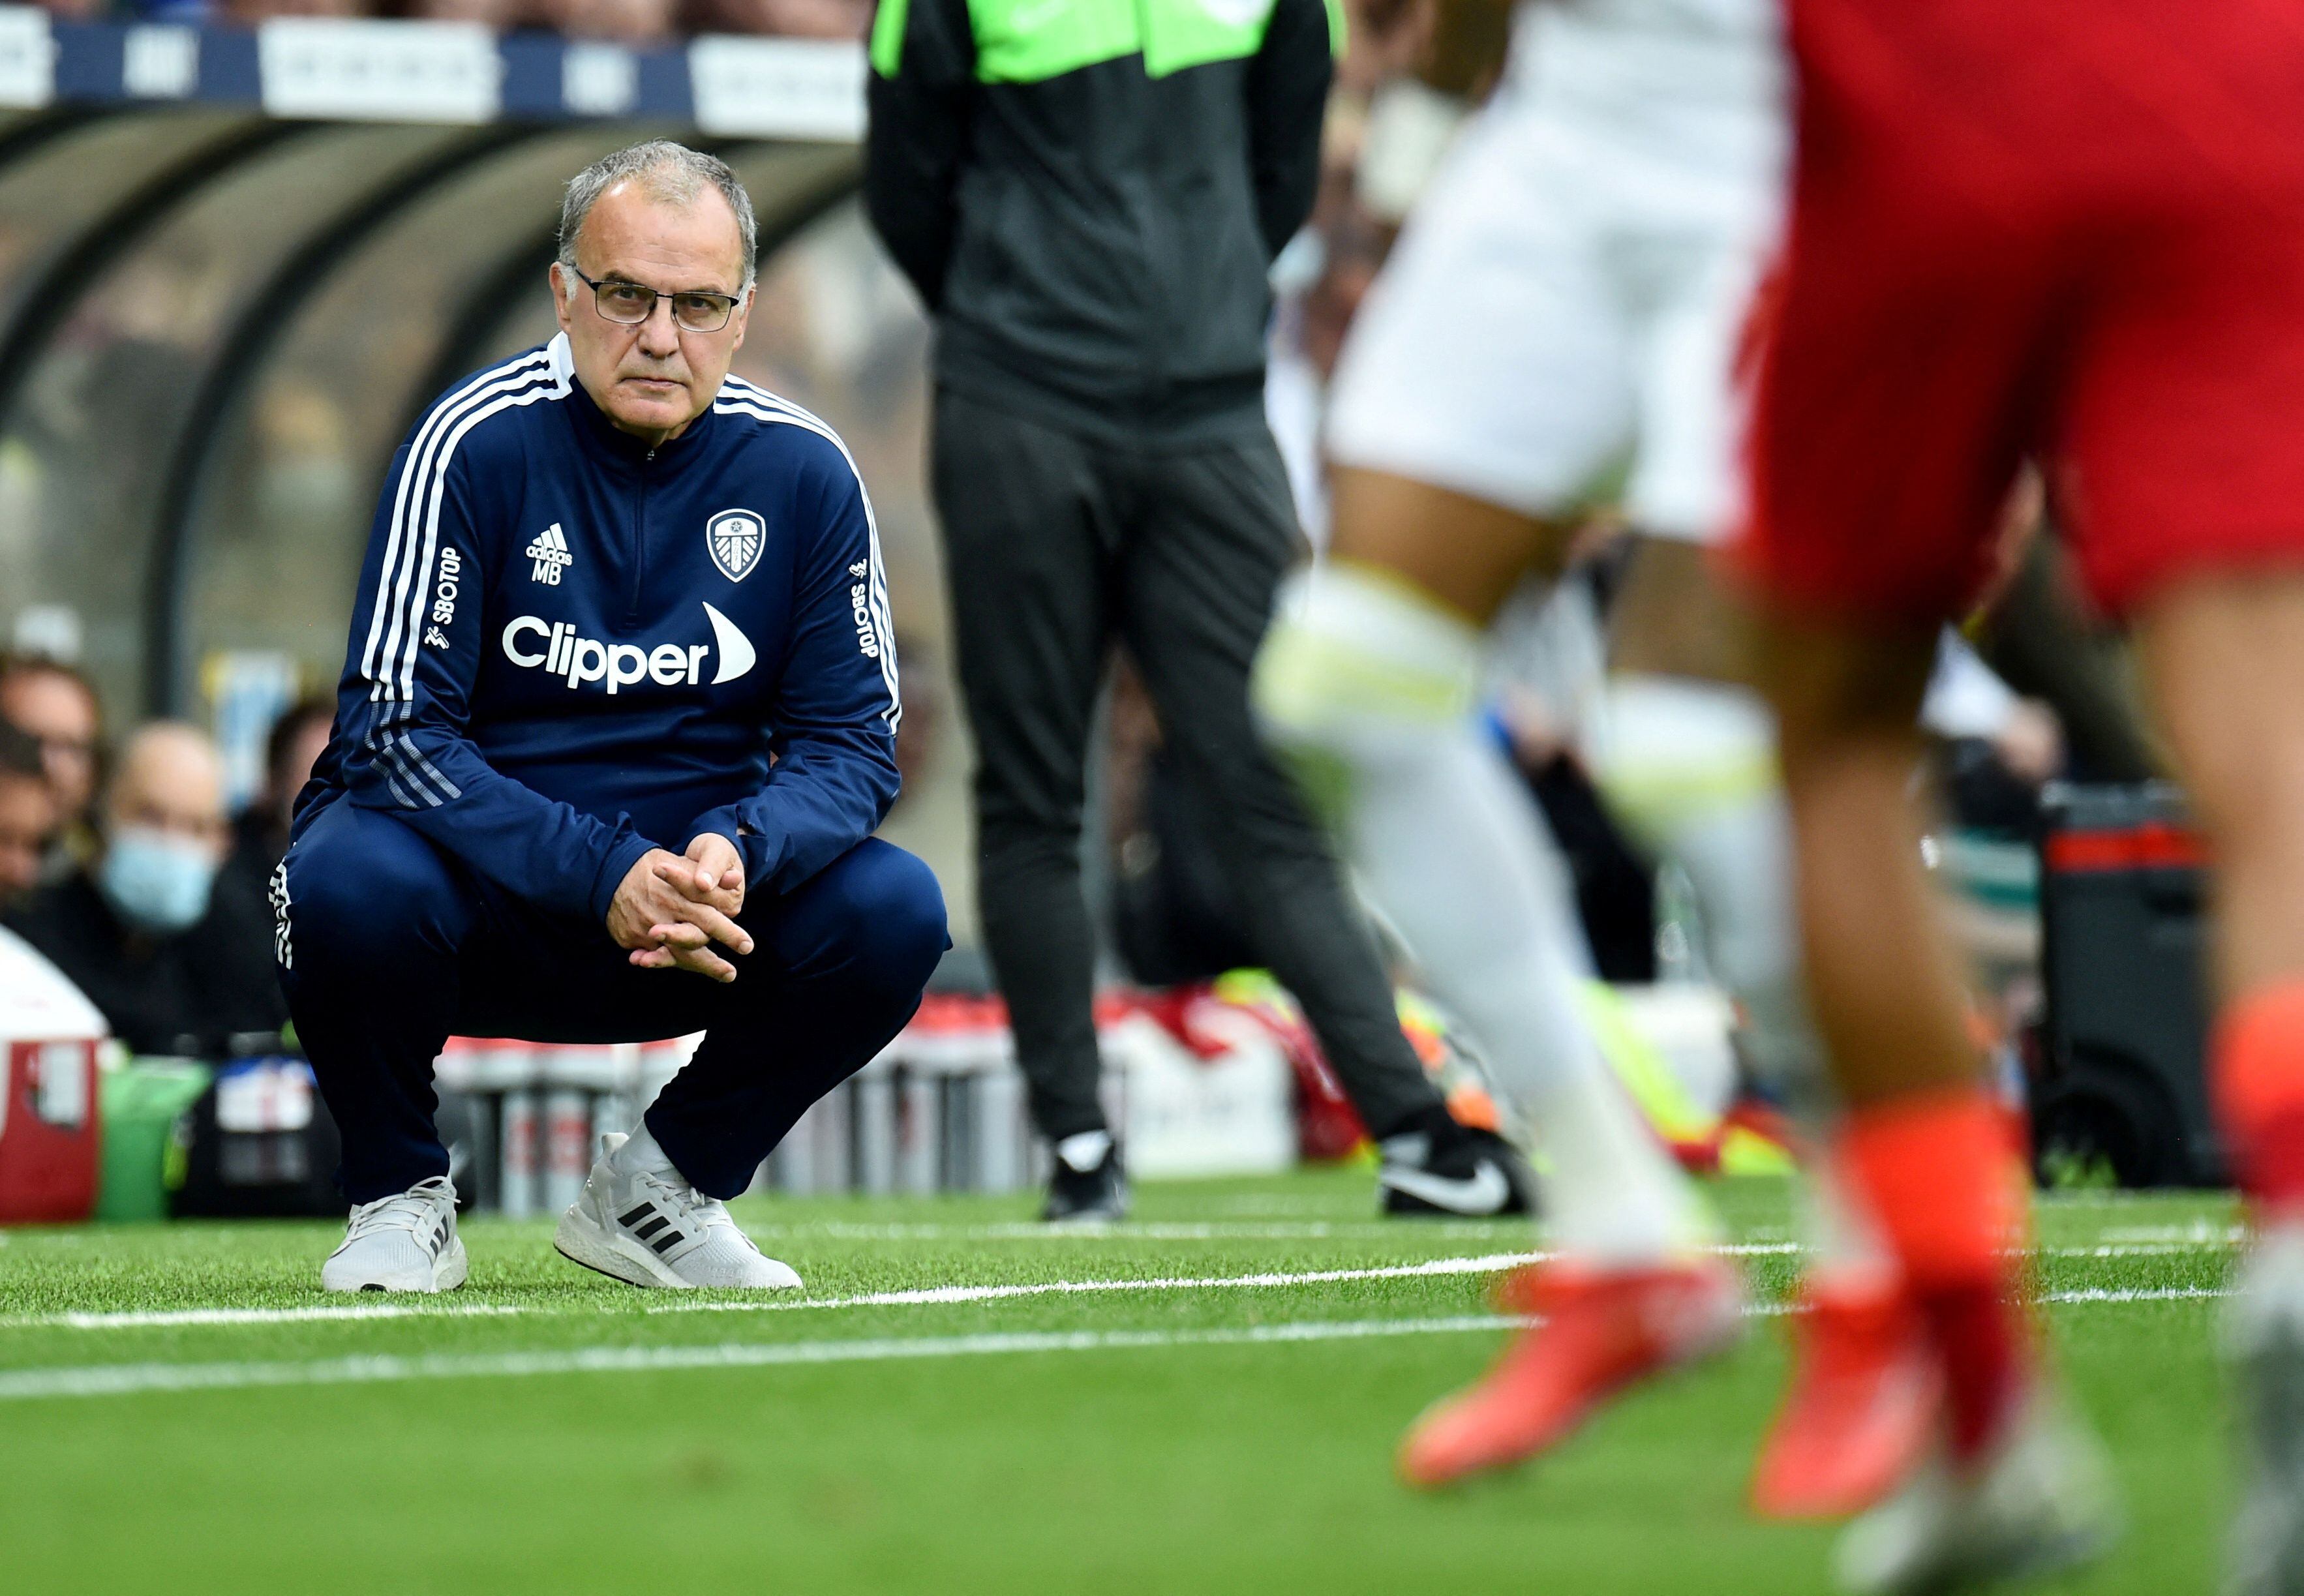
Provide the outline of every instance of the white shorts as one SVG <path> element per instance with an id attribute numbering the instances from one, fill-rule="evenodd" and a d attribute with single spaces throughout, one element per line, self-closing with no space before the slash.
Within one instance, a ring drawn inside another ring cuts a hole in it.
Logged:
<path id="1" fill-rule="evenodd" d="M 1332 387 L 1326 444 L 1334 463 L 1408 477 L 1535 516 L 1554 517 L 1614 498 L 1643 532 L 1706 541 L 1726 531 L 1741 507 L 1741 411 L 1734 372 L 1750 299 L 1777 241 L 1785 133 L 1779 97 L 1772 89 L 1713 119 L 1724 138 L 1600 110 L 1546 90 L 1541 73 L 1508 86 L 1467 129 L 1425 195 L 1353 323 Z"/>

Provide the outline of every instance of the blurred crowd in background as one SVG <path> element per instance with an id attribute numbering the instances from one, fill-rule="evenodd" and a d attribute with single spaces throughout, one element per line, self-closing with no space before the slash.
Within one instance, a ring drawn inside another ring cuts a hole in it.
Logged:
<path id="1" fill-rule="evenodd" d="M 368 17 L 474 23 L 502 30 L 529 29 L 644 46 L 697 33 L 752 33 L 818 38 L 860 38 L 871 18 L 870 0 L 42 0 L 43 8 L 65 20 L 256 24 L 275 16 Z"/>
<path id="2" fill-rule="evenodd" d="M 267 736 L 265 784 L 238 812 L 227 812 L 223 764 L 213 739 L 185 722 L 150 722 L 108 743 L 101 703 L 86 676 L 56 660 L 18 655 L 0 659 L 0 921 L 42 952 L 103 1011 L 117 1037 L 137 1054 L 218 1057 L 244 1050 L 254 1038 L 275 1043 L 288 1018 L 272 967 L 272 919 L 267 883 L 286 848 L 292 806 L 327 739 L 334 705 L 324 699 L 300 700 L 279 717 Z"/>

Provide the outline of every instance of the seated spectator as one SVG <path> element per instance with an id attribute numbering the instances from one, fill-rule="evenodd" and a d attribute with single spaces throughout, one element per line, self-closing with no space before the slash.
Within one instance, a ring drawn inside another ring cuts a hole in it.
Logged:
<path id="1" fill-rule="evenodd" d="M 59 810 L 45 771 L 38 741 L 6 722 L 0 722 L 0 914 L 21 904 L 39 884 L 42 867 L 58 822 Z"/>
<path id="2" fill-rule="evenodd" d="M 216 13 L 231 21 L 253 27 L 274 17 L 296 16 L 347 17 L 366 14 L 371 8 L 361 0 L 223 0 Z"/>
<path id="3" fill-rule="evenodd" d="M 54 881 L 94 853 L 94 840 L 89 812 L 97 780 L 102 733 L 101 703 L 90 681 L 73 666 L 38 655 L 0 655 L 0 718 L 33 737 L 39 746 L 45 769 L 60 812 L 44 877 Z"/>
<path id="4" fill-rule="evenodd" d="M 137 1052 L 224 1056 L 235 1034 L 278 1032 L 286 1012 L 271 965 L 271 925 L 239 912 L 212 890 L 226 847 L 220 762 L 208 737 L 188 725 L 157 722 L 129 739 L 101 804 L 101 844 L 95 857 L 4 918 L 6 924 L 60 968 L 105 1015 L 116 1034 Z"/>
<path id="5" fill-rule="evenodd" d="M 637 46 L 660 42 L 673 36 L 675 20 L 673 0 L 542 0 L 537 13 L 546 27 L 572 38 L 606 39 Z"/>
<path id="6" fill-rule="evenodd" d="M 862 38 L 870 25 L 871 11 L 868 0 L 692 0 L 684 12 L 683 24 L 689 32 L 754 33 L 802 38 Z"/>
<path id="7" fill-rule="evenodd" d="M 385 6 L 385 15 L 421 21 L 476 23 L 500 30 L 512 27 L 521 20 L 525 7 L 513 4 L 513 0 L 405 0 L 405 4 Z"/>

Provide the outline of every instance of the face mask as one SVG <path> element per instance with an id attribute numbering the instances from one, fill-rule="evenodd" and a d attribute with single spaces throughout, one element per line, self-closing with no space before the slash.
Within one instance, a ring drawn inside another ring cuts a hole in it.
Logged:
<path id="1" fill-rule="evenodd" d="M 115 910 L 133 925 L 148 932 L 167 933 L 183 931 L 197 923 L 206 913 L 217 866 L 209 849 L 199 842 L 148 828 L 123 828 L 110 839 L 100 866 L 99 885 Z"/>

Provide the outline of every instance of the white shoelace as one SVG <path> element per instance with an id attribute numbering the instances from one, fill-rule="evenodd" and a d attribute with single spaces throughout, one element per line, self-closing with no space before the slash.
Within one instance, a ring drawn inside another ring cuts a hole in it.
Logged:
<path id="1" fill-rule="evenodd" d="M 409 1190 L 352 1209 L 345 1242 L 350 1243 L 383 1229 L 399 1229 L 420 1236 L 442 1217 L 440 1203 L 445 1198 L 448 1211 L 453 1212 L 455 1195 L 453 1185 L 446 1177 L 431 1177 Z"/>
<path id="2" fill-rule="evenodd" d="M 639 1170 L 636 1177 L 670 1214 L 693 1234 L 716 1227 L 733 1228 L 733 1222 L 722 1201 L 704 1195 L 683 1178 L 668 1179 L 656 1170 Z"/>

